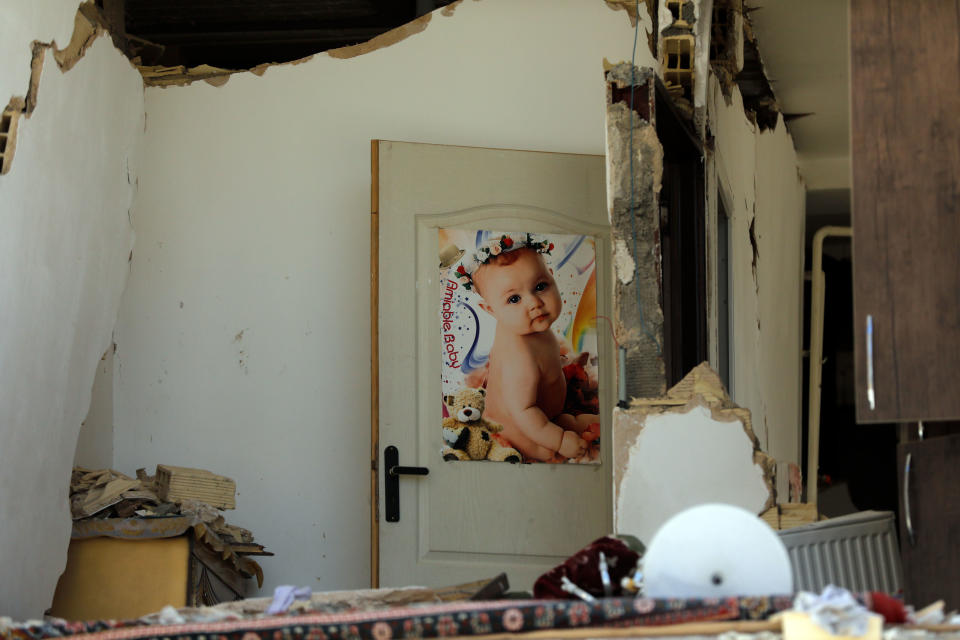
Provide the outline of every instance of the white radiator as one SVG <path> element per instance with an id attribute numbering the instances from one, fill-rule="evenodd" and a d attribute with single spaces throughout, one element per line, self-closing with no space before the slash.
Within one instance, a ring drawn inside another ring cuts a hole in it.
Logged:
<path id="1" fill-rule="evenodd" d="M 827 584 L 833 584 L 855 592 L 876 591 L 896 594 L 902 589 L 902 574 L 894 513 L 887 511 L 865 511 L 781 531 L 779 535 L 787 548 L 794 574 L 794 589 L 819 593 Z"/>

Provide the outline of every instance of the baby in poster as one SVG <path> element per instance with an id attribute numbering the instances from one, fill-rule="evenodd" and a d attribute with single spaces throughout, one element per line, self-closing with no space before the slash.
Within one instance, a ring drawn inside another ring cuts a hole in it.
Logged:
<path id="1" fill-rule="evenodd" d="M 475 396 L 486 405 L 446 421 L 464 427 L 462 420 L 483 413 L 483 424 L 498 447 L 513 447 L 528 462 L 598 462 L 599 425 L 597 393 L 595 249 L 587 236 L 442 229 L 440 235 L 442 288 L 441 311 L 443 350 L 443 395 L 446 400 L 468 387 L 479 390 Z M 444 428 L 445 443 L 452 446 L 467 433 Z M 451 413 L 444 405 L 444 418 Z"/>

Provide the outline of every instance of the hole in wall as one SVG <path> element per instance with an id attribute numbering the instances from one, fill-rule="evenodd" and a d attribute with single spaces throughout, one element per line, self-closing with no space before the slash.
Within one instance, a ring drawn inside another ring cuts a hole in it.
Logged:
<path id="1" fill-rule="evenodd" d="M 5 109 L 0 117 L 0 156 L 5 152 L 6 148 L 7 134 L 8 136 L 11 126 L 11 122 L 14 114 L 9 110 Z"/>
<path id="2" fill-rule="evenodd" d="M 7 174 L 12 164 L 16 141 L 16 132 L 19 119 L 23 112 L 23 99 L 14 98 L 3 110 L 0 116 L 0 175 Z"/>
<path id="3" fill-rule="evenodd" d="M 736 23 L 736 15 L 733 0 L 714 0 L 711 19 L 710 50 L 709 56 L 711 63 L 724 65 L 735 71 L 736 57 L 735 51 L 736 39 L 735 27 Z"/>
<path id="4" fill-rule="evenodd" d="M 114 42 L 135 64 L 142 66 L 183 66 L 188 68 L 203 65 L 232 70 L 249 69 L 260 65 L 290 62 L 321 52 L 362 43 L 442 7 L 452 4 L 455 0 L 261 0 L 254 2 L 250 0 L 95 0 Z"/>

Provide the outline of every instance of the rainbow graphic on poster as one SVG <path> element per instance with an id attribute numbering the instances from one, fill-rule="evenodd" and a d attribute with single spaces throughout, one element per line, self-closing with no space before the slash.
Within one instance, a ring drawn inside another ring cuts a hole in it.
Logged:
<path id="1" fill-rule="evenodd" d="M 599 463 L 600 422 L 599 418 L 596 259 L 595 239 L 584 235 L 443 228 L 438 235 L 440 274 L 439 321 L 441 325 L 441 416 L 444 421 L 442 451 L 446 460 L 486 460 L 594 464 Z M 491 450 L 484 453 L 485 446 L 476 446 L 475 430 L 467 430 L 471 408 L 461 405 L 475 403 L 478 395 L 468 390 L 481 391 L 485 421 L 491 424 Z M 539 432 L 523 421 L 527 414 L 513 420 L 529 386 L 529 400 L 552 426 Z M 521 308 L 533 324 L 515 330 L 512 318 Z M 518 381 L 514 378 L 520 370 L 536 372 Z"/>

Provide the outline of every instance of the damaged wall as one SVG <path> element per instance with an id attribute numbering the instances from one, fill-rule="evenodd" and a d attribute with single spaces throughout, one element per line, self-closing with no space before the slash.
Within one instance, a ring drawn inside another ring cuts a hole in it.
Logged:
<path id="1" fill-rule="evenodd" d="M 237 506 L 229 521 L 250 528 L 277 556 L 263 559 L 266 593 L 279 583 L 310 585 L 317 589 L 364 587 L 369 577 L 369 273 L 370 139 L 375 138 L 464 145 L 603 154 L 605 106 L 602 61 L 630 59 L 634 31 L 625 13 L 598 2 L 575 0 L 485 0 L 458 4 L 449 16 L 436 12 L 425 30 L 391 46 L 346 59 L 319 54 L 306 63 L 268 68 L 263 76 L 237 74 L 219 88 L 200 82 L 189 86 L 146 89 L 148 119 L 142 175 L 134 219 L 138 242 L 118 324 L 114 382 L 115 466 L 125 472 L 160 463 L 202 467 L 237 479 Z M 638 64 L 653 65 L 650 53 L 638 47 Z"/>
<path id="2" fill-rule="evenodd" d="M 612 227 L 615 276 L 614 289 L 615 333 L 626 375 L 620 385 L 626 397 L 656 397 L 666 391 L 666 377 L 662 350 L 664 339 L 661 280 L 660 221 L 657 213 L 663 173 L 663 149 L 654 125 L 654 73 L 651 68 L 637 69 L 628 63 L 620 63 L 606 72 L 608 94 L 606 154 L 608 208 Z"/>
<path id="3" fill-rule="evenodd" d="M 731 391 L 737 403 L 753 412 L 754 428 L 762 450 L 779 461 L 800 463 L 801 348 L 803 259 L 804 189 L 792 140 L 779 114 L 771 112 L 777 127 L 760 128 L 745 110 L 739 90 L 734 86 L 726 100 L 713 73 L 707 78 L 698 75 L 696 84 L 705 86 L 705 97 L 694 91 L 695 104 L 707 107 L 694 115 L 688 103 L 683 109 L 705 126 L 707 170 L 707 321 L 711 359 L 716 365 L 719 353 L 718 278 L 728 275 L 716 273 L 718 232 L 718 195 L 721 191 L 729 221 Z M 627 397 L 658 396 L 664 391 L 662 358 L 657 343 L 663 340 L 663 314 L 660 296 L 659 245 L 657 203 L 662 157 L 658 141 L 644 134 L 653 132 L 640 112 L 633 120 L 636 219 L 627 215 L 630 185 L 628 162 L 629 111 L 623 102 L 624 88 L 634 82 L 641 88 L 650 69 L 638 69 L 632 76 L 628 64 L 610 71 L 612 103 L 608 110 L 608 175 L 617 280 L 615 300 L 619 343 L 625 348 L 627 375 L 625 389 Z M 700 14 L 700 53 L 707 48 L 701 36 L 709 30 L 709 0 L 702 0 L 702 5 L 684 4 L 689 10 L 680 36 L 672 26 L 663 30 L 665 37 L 689 38 L 689 20 Z M 787 499 L 785 473 L 777 484 L 782 501 Z M 672 20 L 669 11 L 660 11 L 661 28 Z M 641 107 L 645 92 L 636 91 Z M 639 279 L 631 271 L 640 264 Z M 636 250 L 631 241 L 637 235 Z"/>
<path id="4" fill-rule="evenodd" d="M 634 400 L 629 409 L 616 409 L 613 416 L 618 428 L 613 433 L 615 506 L 614 511 L 614 532 L 633 534 L 648 545 L 659 527 L 670 518 L 685 509 L 699 504 L 717 502 L 736 505 L 758 515 L 773 505 L 773 460 L 759 450 L 759 443 L 752 429 L 750 411 L 733 405 L 716 373 L 705 364 L 700 364 L 659 399 Z"/>
<path id="5" fill-rule="evenodd" d="M 716 228 L 718 190 L 722 193 L 729 220 L 731 335 L 731 395 L 736 403 L 751 410 L 754 430 L 764 451 L 781 462 L 800 462 L 801 414 L 803 241 L 804 235 L 805 187 L 798 171 L 798 163 L 792 140 L 779 114 L 776 127 L 762 131 L 745 116 L 740 91 L 734 86 L 728 104 L 715 77 L 711 77 L 709 88 L 709 128 L 714 137 L 713 169 L 708 169 L 708 198 L 710 226 Z M 785 487 L 779 478 L 780 500 L 786 501 Z M 714 300 L 717 274 L 713 274 Z"/>
<path id="6" fill-rule="evenodd" d="M 33 115 L 20 119 L 15 157 L 8 174 L 0 176 L 0 467 L 0 566 L 9 578 L 0 582 L 0 614 L 20 619 L 40 617 L 51 602 L 56 581 L 65 564 L 71 523 L 66 493 L 80 425 L 86 414 L 97 363 L 108 346 L 125 280 L 133 238 L 128 213 L 135 191 L 138 146 L 143 130 L 143 95 L 141 78 L 107 38 L 99 38 L 67 74 L 60 71 L 47 50 Z M 18 0 L 5 3 L 0 29 L 0 90 L 4 104 L 12 96 L 25 96 L 30 81 L 32 40 L 67 44 L 73 31 L 76 1 Z"/>

